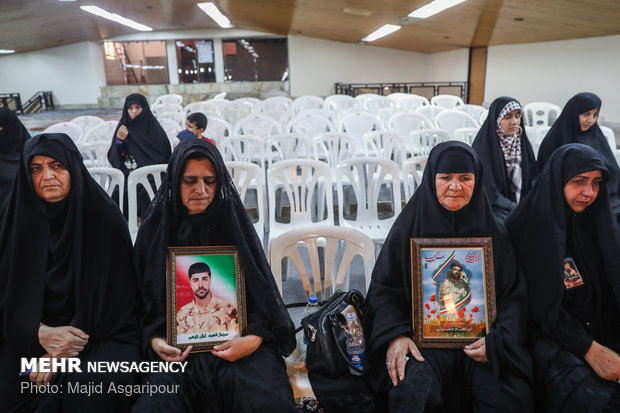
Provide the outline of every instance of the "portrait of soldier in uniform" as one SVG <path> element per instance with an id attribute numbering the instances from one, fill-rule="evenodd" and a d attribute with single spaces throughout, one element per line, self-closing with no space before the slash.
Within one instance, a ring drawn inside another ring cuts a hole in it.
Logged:
<path id="1" fill-rule="evenodd" d="M 471 285 L 463 269 L 463 265 L 459 261 L 453 260 L 450 265 L 450 268 L 446 275 L 446 278 L 439 288 L 438 300 L 440 305 L 440 311 L 446 311 L 452 313 L 456 313 L 470 301 L 471 297 Z"/>

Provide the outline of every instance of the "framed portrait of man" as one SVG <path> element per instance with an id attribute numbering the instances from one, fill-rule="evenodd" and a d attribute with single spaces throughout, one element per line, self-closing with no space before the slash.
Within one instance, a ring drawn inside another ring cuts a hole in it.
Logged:
<path id="1" fill-rule="evenodd" d="M 167 277 L 167 344 L 183 349 L 192 344 L 192 352 L 209 351 L 216 346 L 243 334 L 246 328 L 246 311 L 244 278 L 236 247 L 169 247 L 166 273 Z"/>
<path id="2" fill-rule="evenodd" d="M 492 245 L 491 238 L 447 238 L 423 239 L 411 238 L 412 298 L 414 341 L 419 348 L 461 348 L 485 336 L 496 317 L 495 290 Z"/>

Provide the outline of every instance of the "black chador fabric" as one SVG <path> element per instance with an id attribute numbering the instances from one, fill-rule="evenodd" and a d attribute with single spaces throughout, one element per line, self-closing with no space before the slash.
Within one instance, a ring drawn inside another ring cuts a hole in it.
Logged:
<path id="1" fill-rule="evenodd" d="M 514 192 L 511 187 L 511 181 L 507 174 L 506 162 L 498 134 L 497 118 L 504 107 L 511 102 L 518 102 L 513 98 L 504 96 L 496 99 L 490 106 L 488 115 L 481 127 L 472 145 L 485 168 L 484 186 L 494 212 L 498 218 L 503 219 L 517 204 Z M 523 118 L 521 118 L 520 146 L 521 158 L 520 167 L 522 175 L 521 184 L 521 199 L 529 192 L 537 175 L 538 170 L 534 153 L 526 133 Z"/>
<path id="2" fill-rule="evenodd" d="M 521 265 L 525 272 L 529 295 L 530 312 L 534 326 L 533 333 L 534 357 L 538 388 L 548 390 L 544 401 L 547 411 L 555 411 L 581 379 L 584 374 L 592 377 L 590 395 L 601 392 L 602 396 L 593 397 L 591 403 L 609 398 L 614 384 L 608 381 L 610 389 L 605 395 L 605 385 L 583 360 L 593 340 L 620 352 L 620 334 L 618 330 L 620 323 L 620 266 L 617 259 L 620 248 L 614 235 L 605 182 L 601 183 L 597 199 L 581 213 L 575 213 L 567 203 L 564 194 L 564 185 L 577 174 L 597 170 L 601 170 L 605 181 L 608 175 L 602 156 L 590 147 L 582 144 L 570 144 L 562 147 L 553 154 L 541 172 L 535 187 L 506 220 Z M 564 282 L 564 259 L 573 258 L 584 284 L 568 289 Z M 551 376 L 560 377 L 557 388 L 547 383 Z M 581 373 L 569 373 L 574 364 Z M 595 390 L 602 384 L 604 390 Z"/>
<path id="3" fill-rule="evenodd" d="M 541 144 L 537 157 L 538 164 L 540 170 L 545 165 L 555 150 L 566 144 L 573 143 L 580 143 L 591 147 L 601 154 L 609 174 L 607 186 L 612 215 L 616 221 L 620 221 L 620 169 L 612 151 L 604 135 L 597 122 L 585 131 L 581 131 L 579 119 L 579 115 L 588 111 L 601 108 L 601 99 L 593 93 L 579 93 L 571 98 L 564 107 L 560 115 L 546 135 Z"/>
<path id="4" fill-rule="evenodd" d="M 38 357 L 46 353 L 38 339 L 39 322 L 53 327 L 69 325 L 79 328 L 89 335 L 88 343 L 79 355 L 83 363 L 88 360 L 137 360 L 139 356 L 139 331 L 138 324 L 140 301 L 131 259 L 131 242 L 126 223 L 119 209 L 92 178 L 84 166 L 80 152 L 66 134 L 41 134 L 27 141 L 21 159 L 15 185 L 10 197 L 0 230 L 0 363 L 1 392 L 0 403 L 19 403 L 32 394 L 12 387 L 16 385 L 20 357 Z M 64 164 L 70 175 L 70 191 L 65 199 L 57 203 L 49 203 L 38 197 L 34 190 L 29 165 L 35 155 L 50 157 Z M 91 411 L 107 411 L 111 408 L 128 407 L 129 399 L 106 394 L 88 399 L 79 395 L 66 395 L 58 394 L 45 401 L 51 411 L 61 411 L 57 404 L 61 396 L 63 408 L 80 406 Z M 65 384 L 71 380 L 87 383 L 94 378 L 85 374 L 77 377 L 66 373 L 55 373 L 51 383 Z M 130 383 L 136 378 L 131 374 L 120 377 L 110 374 L 105 380 L 116 380 L 120 383 Z"/>
<path id="5" fill-rule="evenodd" d="M 371 323 L 371 332 L 369 336 L 370 363 L 377 373 L 371 375 L 372 384 L 377 391 L 384 392 L 392 387 L 385 365 L 386 351 L 390 341 L 400 336 L 413 337 L 411 283 L 412 279 L 410 245 L 410 238 L 492 237 L 497 305 L 497 319 L 486 338 L 486 348 L 488 364 L 493 376 L 501 381 L 502 396 L 515 411 L 527 410 L 531 399 L 529 385 L 531 374 L 531 360 L 523 345 L 526 327 L 527 301 L 524 282 L 517 270 L 517 265 L 510 241 L 503 225 L 495 218 L 484 190 L 482 166 L 473 149 L 464 143 L 451 141 L 437 145 L 430 153 L 421 187 L 416 191 L 395 222 L 380 253 L 374 269 L 367 299 Z M 440 205 L 436 195 L 435 178 L 443 153 L 457 151 L 463 156 L 470 157 L 475 167 L 475 187 L 469 203 L 458 211 L 450 212 Z M 422 366 L 426 363 L 419 363 L 412 359 L 406 365 Z M 455 378 L 454 386 L 459 386 L 459 381 Z"/>
<path id="6" fill-rule="evenodd" d="M 26 140 L 30 138 L 30 135 L 24 126 L 15 114 L 7 108 L 0 107 L 0 144 L 3 148 L 0 152 L 0 218 L 3 209 L 12 189 L 19 163 L 20 155 Z"/>
<path id="7" fill-rule="evenodd" d="M 148 377 L 149 382 L 170 381 L 181 384 L 191 401 L 188 406 L 198 409 L 205 394 L 218 395 L 203 411 L 252 411 L 272 400 L 274 411 L 287 411 L 294 408 L 291 389 L 288 384 L 282 356 L 290 354 L 296 345 L 293 324 L 284 305 L 257 235 L 218 151 L 213 144 L 200 140 L 190 140 L 179 144 L 173 153 L 165 178 L 139 231 L 135 246 L 135 262 L 142 281 L 147 311 L 144 321 L 144 347 L 149 357 L 158 358 L 149 345 L 153 336 L 166 337 L 165 260 L 168 246 L 190 246 L 233 245 L 237 247 L 245 278 L 247 321 L 247 333 L 264 337 L 258 352 L 231 364 L 208 353 L 189 354 L 189 377 L 152 375 Z M 217 174 L 217 186 L 215 198 L 203 213 L 189 216 L 180 198 L 180 182 L 188 157 L 193 154 L 201 154 L 211 161 Z M 170 395 L 158 402 L 143 396 L 137 406 L 137 411 L 146 411 L 156 405 L 174 407 L 174 401 L 167 405 Z M 248 363 L 258 363 L 271 378 L 271 382 L 265 382 L 264 378 L 244 373 L 243 366 Z M 231 392 L 231 386 L 248 394 L 238 393 L 234 401 L 224 395 Z M 203 397 L 192 388 L 183 385 L 188 382 L 197 383 L 202 389 Z M 163 411 L 175 411 L 165 407 Z M 289 407 L 278 407 L 280 403 Z"/>
<path id="8" fill-rule="evenodd" d="M 116 144 L 117 132 L 121 125 L 125 125 L 129 132 L 127 138 L 123 141 L 128 153 L 133 157 L 138 167 L 146 166 L 156 164 L 167 164 L 171 154 L 171 148 L 167 135 L 151 111 L 146 97 L 140 94 L 132 94 L 126 97 L 121 118 L 115 130 L 108 155 L 108 160 L 113 167 L 121 170 L 125 175 L 129 172 L 126 167 Z M 133 119 L 131 119 L 127 111 L 131 103 L 138 103 L 142 108 L 142 112 Z"/>

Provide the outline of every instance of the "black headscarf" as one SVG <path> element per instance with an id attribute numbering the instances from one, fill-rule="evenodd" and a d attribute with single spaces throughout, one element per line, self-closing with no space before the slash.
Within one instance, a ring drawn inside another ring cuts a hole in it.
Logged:
<path id="1" fill-rule="evenodd" d="M 491 237 L 495 270 L 495 279 L 497 310 L 497 318 L 486 338 L 487 358 L 495 376 L 517 375 L 529 382 L 531 364 L 529 356 L 522 345 L 525 334 L 527 309 L 525 287 L 521 275 L 517 273 L 517 265 L 510 241 L 502 223 L 495 218 L 483 187 L 483 167 L 474 150 L 463 142 L 449 141 L 437 145 L 431 150 L 420 187 L 411 198 L 395 222 L 387 238 L 375 265 L 367 298 L 371 323 L 369 346 L 371 358 L 383 364 L 387 347 L 390 341 L 402 335 L 413 337 L 411 283 L 412 279 L 410 245 L 410 238 Z M 441 158 L 455 150 L 474 164 L 475 186 L 470 202 L 460 210 L 452 212 L 441 206 L 436 195 L 435 178 Z M 387 374 L 384 365 L 381 374 Z"/>
<path id="2" fill-rule="evenodd" d="M 560 115 L 548 132 L 542 142 L 537 157 L 539 170 L 545 165 L 555 150 L 566 144 L 573 143 L 580 143 L 590 146 L 601 154 L 609 174 L 607 185 L 612 214 L 616 221 L 620 220 L 620 169 L 613 153 L 604 135 L 597 122 L 585 131 L 581 131 L 579 115 L 588 111 L 601 108 L 602 101 L 596 94 L 584 92 L 574 96 L 567 102 Z"/>
<path id="3" fill-rule="evenodd" d="M 129 132 L 128 137 L 124 140 L 124 144 L 129 154 L 131 154 L 139 167 L 157 164 L 163 164 L 167 163 L 171 155 L 171 149 L 169 139 L 160 124 L 151 111 L 147 100 L 145 96 L 136 93 L 126 97 L 121 118 L 114 132 L 112 139 L 111 147 L 108 152 L 108 159 L 111 165 L 127 174 L 128 172 L 124 165 L 117 148 L 116 141 L 117 133 L 120 126 L 125 125 Z M 139 104 L 142 108 L 142 112 L 132 120 L 128 113 L 128 109 L 131 104 Z"/>
<path id="4" fill-rule="evenodd" d="M 165 279 L 166 257 L 169 246 L 190 246 L 233 245 L 237 247 L 245 278 L 247 318 L 247 333 L 260 336 L 276 347 L 281 354 L 288 355 L 295 348 L 294 326 L 283 303 L 258 237 L 219 152 L 214 145 L 202 140 L 189 140 L 179 144 L 174 151 L 167 170 L 166 177 L 156 195 L 145 219 L 140 227 L 135 246 L 135 262 L 144 290 L 147 312 L 144 322 L 145 336 L 144 347 L 149 352 L 151 336 L 165 337 L 166 326 L 165 295 Z M 193 154 L 203 154 L 213 165 L 217 174 L 217 188 L 215 198 L 203 213 L 189 216 L 181 200 L 179 185 L 188 157 Z"/>
<path id="5" fill-rule="evenodd" d="M 485 188 L 493 210 L 498 218 L 503 219 L 517 204 L 514 191 L 512 190 L 510 178 L 508 177 L 505 156 L 499 141 L 497 119 L 502 111 L 510 102 L 519 102 L 511 97 L 503 96 L 494 100 L 490 107 L 488 116 L 482 125 L 472 145 L 485 167 Z M 526 133 L 523 117 L 520 124 L 520 148 L 521 158 L 520 167 L 522 175 L 520 195 L 522 199 L 530 190 L 537 175 L 538 170 L 534 153 Z"/>
<path id="6" fill-rule="evenodd" d="M 562 147 L 553 154 L 541 171 L 535 187 L 507 219 L 507 226 L 512 237 L 520 264 L 525 271 L 530 298 L 530 310 L 538 333 L 552 338 L 581 357 L 585 356 L 594 336 L 605 336 L 605 331 L 595 331 L 605 327 L 606 320 L 614 319 L 613 314 L 620 315 L 620 266 L 617 259 L 620 248 L 613 232 L 606 185 L 608 173 L 602 156 L 590 147 L 582 144 L 570 144 Z M 597 199 L 581 213 L 575 213 L 568 204 L 564 195 L 564 185 L 577 174 L 600 169 L 604 179 L 600 186 Z M 575 288 L 568 295 L 564 285 L 564 259 L 570 256 L 574 258 L 585 284 Z M 588 331 L 580 320 L 582 316 L 589 318 L 594 330 Z M 580 303 L 569 302 L 573 293 L 580 294 Z M 618 336 L 616 324 L 610 330 Z M 600 308 L 601 304 L 607 308 L 603 314 Z"/>
<path id="7" fill-rule="evenodd" d="M 3 340 L 11 346 L 18 355 L 40 355 L 43 351 L 37 338 L 40 321 L 53 326 L 71 325 L 81 329 L 90 336 L 88 347 L 93 342 L 115 336 L 124 335 L 137 337 L 139 298 L 131 260 L 131 240 L 126 223 L 118 207 L 92 178 L 83 164 L 81 154 L 71 139 L 64 133 L 38 135 L 27 141 L 22 154 L 16 180 L 0 229 L 0 331 Z M 35 155 L 50 157 L 64 164 L 70 175 L 70 192 L 64 200 L 53 204 L 45 201 L 34 192 L 29 163 Z"/>
<path id="8" fill-rule="evenodd" d="M 0 152 L 0 217 L 6 201 L 10 194 L 17 171 L 21 152 L 26 141 L 30 136 L 27 130 L 15 114 L 9 109 L 4 107 L 0 107 L 0 127 L 3 127 L 0 131 L 0 144 L 3 148 Z"/>

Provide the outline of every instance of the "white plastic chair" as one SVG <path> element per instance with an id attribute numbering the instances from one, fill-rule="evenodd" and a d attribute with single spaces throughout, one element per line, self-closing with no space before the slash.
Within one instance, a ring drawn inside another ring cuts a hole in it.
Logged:
<path id="1" fill-rule="evenodd" d="M 413 143 L 414 147 L 418 148 L 419 152 L 413 153 L 413 155 L 428 155 L 433 147 L 439 143 L 453 139 L 448 132 L 442 129 L 422 129 L 411 132 L 410 137 Z"/>
<path id="2" fill-rule="evenodd" d="M 387 107 L 380 109 L 377 113 L 377 115 L 381 120 L 386 128 L 389 129 L 388 123 L 390 118 L 396 114 L 401 113 L 407 113 L 411 111 L 404 109 L 396 107 Z"/>
<path id="3" fill-rule="evenodd" d="M 357 229 L 365 233 L 377 244 L 382 244 L 401 210 L 400 175 L 399 167 L 395 162 L 385 159 L 364 157 L 366 158 L 352 158 L 343 160 L 336 168 L 339 218 L 339 225 Z M 352 187 L 357 203 L 356 215 L 354 220 L 346 219 L 344 213 L 344 195 L 345 185 Z M 383 188 L 390 190 L 391 216 L 380 218 L 379 213 L 379 198 Z"/>
<path id="4" fill-rule="evenodd" d="M 78 148 L 82 156 L 84 165 L 88 168 L 95 167 L 111 167 L 107 157 L 108 152 L 110 148 L 110 141 L 101 141 L 99 142 L 81 142 L 76 145 Z"/>
<path id="5" fill-rule="evenodd" d="M 254 114 L 245 117 L 237 122 L 233 129 L 233 134 L 254 135 L 265 139 L 269 136 L 275 134 L 282 134 L 282 128 L 279 122 L 270 117 L 259 114 Z"/>
<path id="6" fill-rule="evenodd" d="M 608 127 L 600 125 L 599 126 L 612 150 L 613 151 L 617 149 L 615 134 L 613 130 L 609 127 Z"/>
<path id="7" fill-rule="evenodd" d="M 259 112 L 282 111 L 290 111 L 292 106 L 293 102 L 289 97 L 283 96 L 272 96 L 261 101 L 256 105 Z"/>
<path id="8" fill-rule="evenodd" d="M 165 94 L 157 97 L 153 105 L 164 104 L 171 104 L 182 105 L 182 103 L 183 99 L 181 95 L 177 94 Z"/>
<path id="9" fill-rule="evenodd" d="M 370 112 L 374 114 L 378 114 L 378 111 L 383 108 L 390 107 L 394 107 L 394 102 L 386 97 L 378 95 L 371 95 L 365 99 L 364 98 L 363 104 L 364 108 Z"/>
<path id="10" fill-rule="evenodd" d="M 395 161 L 400 168 L 406 156 L 406 144 L 405 140 L 398 132 L 388 131 L 371 131 L 363 135 L 365 154 L 366 157 L 371 157 L 375 156 L 379 158 L 391 160 Z"/>
<path id="11" fill-rule="evenodd" d="M 139 168 L 131 172 L 127 179 L 128 207 L 128 223 L 130 234 L 134 242 L 138 231 L 138 225 L 137 221 L 138 217 L 137 191 L 138 185 L 142 186 L 148 195 L 150 200 L 153 199 L 157 190 L 161 186 L 162 180 L 162 173 L 166 173 L 167 164 L 156 164 Z M 149 176 L 155 182 L 155 188 L 153 188 L 149 180 Z"/>
<path id="12" fill-rule="evenodd" d="M 106 122 L 102 118 L 95 116 L 85 115 L 83 116 L 79 116 L 70 120 L 70 122 L 76 124 L 81 127 L 83 132 L 82 139 L 87 135 L 89 131 L 99 124 Z"/>
<path id="13" fill-rule="evenodd" d="M 186 118 L 185 113 L 181 112 L 162 112 L 155 115 L 156 119 L 161 122 L 164 119 L 171 120 L 175 122 L 179 128 L 184 129 L 186 126 Z"/>
<path id="14" fill-rule="evenodd" d="M 230 174 L 234 184 L 244 205 L 246 210 L 255 209 L 258 216 L 257 221 L 253 222 L 255 230 L 262 242 L 266 228 L 265 227 L 265 216 L 266 202 L 264 176 L 262 169 L 255 164 L 247 162 L 228 161 L 224 163 Z M 254 198 L 255 203 L 251 203 L 252 198 Z M 255 214 L 249 214 L 251 217 Z M 248 193 L 253 193 L 253 196 Z"/>
<path id="15" fill-rule="evenodd" d="M 397 107 L 408 110 L 414 111 L 418 108 L 422 106 L 430 106 L 430 101 L 426 97 L 418 95 L 412 94 L 405 94 L 404 96 L 400 96 L 395 99 Z"/>
<path id="16" fill-rule="evenodd" d="M 437 128 L 445 130 L 452 136 L 453 136 L 455 130 L 459 128 L 468 128 L 479 127 L 478 121 L 465 112 L 449 109 L 437 114 L 434 121 Z"/>
<path id="17" fill-rule="evenodd" d="M 620 150 L 616 149 L 612 151 L 614 154 L 616 160 L 619 165 L 620 165 Z"/>
<path id="18" fill-rule="evenodd" d="M 363 152 L 363 137 L 364 133 L 376 130 L 384 130 L 383 122 L 375 115 L 369 112 L 355 110 L 343 116 L 338 123 L 337 130 L 339 131 L 348 133 L 354 140 L 356 146 L 356 150 L 359 154 Z"/>
<path id="19" fill-rule="evenodd" d="M 427 105 L 429 106 L 421 106 L 416 109 L 415 112 L 423 115 L 432 121 L 434 121 L 435 118 L 437 114 L 445 110 L 446 110 L 446 108 L 439 106 L 431 105 Z"/>
<path id="20" fill-rule="evenodd" d="M 411 131 L 421 129 L 430 128 L 434 127 L 434 122 L 422 114 L 415 112 L 404 112 L 402 113 L 398 113 L 392 116 L 388 121 L 387 126 L 387 130 L 399 132 L 404 136 L 408 135 Z"/>
<path id="21" fill-rule="evenodd" d="M 177 135 L 181 130 L 185 129 L 180 126 L 178 122 L 171 119 L 165 118 L 158 118 L 159 122 L 167 136 L 170 143 L 172 150 L 178 144 L 178 140 Z"/>
<path id="22" fill-rule="evenodd" d="M 330 119 L 326 111 L 322 113 L 317 111 L 307 110 L 308 111 L 303 111 L 294 116 L 288 123 L 285 129 L 288 132 L 301 134 L 312 137 L 319 133 L 336 131 L 336 127 Z"/>
<path id="23" fill-rule="evenodd" d="M 222 140 L 228 136 L 232 134 L 233 127 L 225 120 L 221 118 L 207 116 L 207 120 L 208 118 L 207 126 L 204 132 L 203 131 L 203 136 L 213 140 L 218 144 Z"/>
<path id="24" fill-rule="evenodd" d="M 457 110 L 462 111 L 468 114 L 473 118 L 480 124 L 481 124 L 480 119 L 483 113 L 487 111 L 488 110 L 484 107 L 479 105 L 469 104 L 463 104 L 465 105 L 460 105 L 455 107 L 454 109 Z"/>
<path id="25" fill-rule="evenodd" d="M 292 106 L 293 110 L 297 113 L 310 109 L 325 109 L 325 102 L 322 97 L 310 95 L 308 95 L 298 97 L 294 100 Z"/>
<path id="26" fill-rule="evenodd" d="M 428 158 L 427 154 L 423 156 L 415 156 L 404 161 L 401 170 L 402 176 L 402 180 L 404 188 L 405 202 L 409 200 L 415 191 L 421 184 L 423 174 Z"/>
<path id="27" fill-rule="evenodd" d="M 348 95 L 342 95 L 339 94 L 335 95 L 330 95 L 325 98 L 325 102 L 327 109 L 333 112 L 337 116 L 342 110 L 350 108 L 361 108 L 361 103 L 353 97 Z"/>
<path id="28" fill-rule="evenodd" d="M 118 169 L 110 167 L 89 167 L 87 169 L 93 178 L 105 191 L 111 198 L 115 189 L 118 188 L 118 205 L 121 211 L 123 211 L 124 191 L 125 183 L 124 174 Z"/>
<path id="29" fill-rule="evenodd" d="M 274 239 L 284 232 L 302 225 L 320 223 L 334 225 L 332 190 L 327 190 L 332 188 L 331 171 L 328 165 L 320 161 L 305 159 L 294 159 L 274 163 L 267 171 L 268 211 L 269 218 L 268 223 L 269 231 L 267 243 L 268 248 Z M 276 220 L 276 213 L 279 209 L 275 201 L 283 202 L 285 197 L 290 207 L 290 220 L 286 222 Z M 317 205 L 324 205 L 328 208 L 316 208 Z"/>
<path id="30" fill-rule="evenodd" d="M 269 117 L 275 120 L 280 126 L 282 131 L 285 131 L 289 121 L 293 118 L 294 114 L 291 110 L 277 110 L 275 111 L 266 111 L 260 112 L 261 115 Z"/>
<path id="31" fill-rule="evenodd" d="M 314 295 L 321 299 L 328 299 L 337 289 L 348 290 L 351 264 L 355 256 L 359 255 L 363 259 L 366 291 L 370 283 L 370 279 L 375 260 L 373 241 L 364 233 L 355 229 L 328 225 L 312 225 L 292 229 L 280 235 L 273 240 L 269 253 L 270 264 L 277 286 L 282 294 L 282 260 L 287 259 L 293 263 L 300 277 L 306 296 Z M 307 250 L 308 259 L 302 258 L 300 248 Z"/>
<path id="32" fill-rule="evenodd" d="M 209 105 L 202 101 L 197 101 L 199 102 L 193 102 L 186 105 L 185 105 L 183 109 L 185 116 L 189 115 L 191 113 L 197 112 L 201 112 L 201 113 L 206 111 L 209 112 L 211 111 L 216 112 L 210 108 Z"/>
<path id="33" fill-rule="evenodd" d="M 76 143 L 98 142 L 102 141 L 106 141 L 110 144 L 115 131 L 118 124 L 118 121 L 109 120 L 111 121 L 105 121 L 96 125 L 83 135 L 81 139 Z"/>
<path id="34" fill-rule="evenodd" d="M 79 142 L 82 138 L 83 134 L 83 130 L 79 125 L 69 122 L 60 122 L 51 125 L 45 129 L 42 133 L 64 133 L 68 135 L 75 143 Z M 111 140 L 111 134 L 110 137 Z"/>
<path id="35" fill-rule="evenodd" d="M 256 163 L 263 171 L 265 167 L 265 139 L 252 135 L 231 135 L 218 142 L 218 147 L 225 161 L 238 161 Z"/>
<path id="36" fill-rule="evenodd" d="M 289 134 L 273 135 L 267 139 L 265 153 L 268 166 L 270 166 L 274 163 L 279 161 L 293 159 L 302 159 L 307 158 L 312 152 L 311 142 L 310 139 L 303 135 L 291 133 Z"/>
<path id="37" fill-rule="evenodd" d="M 315 160 L 326 162 L 332 169 L 343 160 L 357 155 L 356 145 L 354 139 L 346 133 L 340 132 L 325 132 L 317 135 L 312 138 L 312 150 Z"/>
<path id="38" fill-rule="evenodd" d="M 158 114 L 172 112 L 180 112 L 184 114 L 184 109 L 182 105 L 180 104 L 162 103 L 158 103 L 160 104 L 155 104 L 151 106 L 151 110 L 154 115 L 157 116 Z"/>
<path id="39" fill-rule="evenodd" d="M 459 105 L 464 105 L 462 98 L 454 95 L 435 95 L 430 100 L 431 105 L 439 106 L 448 109 L 453 109 Z"/>
<path id="40" fill-rule="evenodd" d="M 223 99 L 214 99 L 209 100 L 201 101 L 201 112 L 213 112 L 220 118 L 225 119 L 225 111 L 226 107 L 230 104 L 230 101 Z"/>
<path id="41" fill-rule="evenodd" d="M 486 110 L 480 114 L 479 120 L 479 124 L 482 125 L 484 123 L 488 116 L 488 109 Z"/>
<path id="42" fill-rule="evenodd" d="M 533 127 L 540 126 L 551 126 L 561 113 L 561 107 L 552 103 L 544 102 L 532 102 L 523 106 L 524 125 Z"/>
<path id="43" fill-rule="evenodd" d="M 464 128 L 458 128 L 454 130 L 453 137 L 456 140 L 464 142 L 471 146 L 480 128 L 476 127 L 466 127 Z"/>

